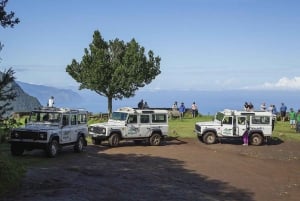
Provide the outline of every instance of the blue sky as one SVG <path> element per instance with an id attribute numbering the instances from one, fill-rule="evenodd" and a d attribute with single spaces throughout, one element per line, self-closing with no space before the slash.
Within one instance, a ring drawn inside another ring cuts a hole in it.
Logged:
<path id="1" fill-rule="evenodd" d="M 106 41 L 118 38 L 127 42 L 133 38 L 148 50 L 153 50 L 155 54 L 161 57 L 161 73 L 145 90 L 169 89 L 192 90 L 190 89 L 209 90 L 240 89 L 293 89 L 300 90 L 300 1 L 294 0 L 136 0 L 50 0 L 9 0 L 6 10 L 15 12 L 16 16 L 20 18 L 21 22 L 13 28 L 0 29 L 0 41 L 5 45 L 0 54 L 0 71 L 10 67 L 14 68 L 17 81 L 66 88 L 79 85 L 65 71 L 67 65 L 71 63 L 73 58 L 80 61 L 84 50 L 91 42 L 94 31 L 99 30 Z"/>

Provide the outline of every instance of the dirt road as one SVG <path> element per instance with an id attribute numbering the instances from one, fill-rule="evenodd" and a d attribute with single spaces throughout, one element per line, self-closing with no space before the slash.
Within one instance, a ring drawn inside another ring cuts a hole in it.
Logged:
<path id="1" fill-rule="evenodd" d="M 300 143 L 290 142 L 280 142 L 262 146 L 243 146 L 239 143 L 225 142 L 221 144 L 207 145 L 201 143 L 196 139 L 174 139 L 161 146 L 136 145 L 129 143 L 123 143 L 121 147 L 113 148 L 104 145 L 98 146 L 89 145 L 84 153 L 76 154 L 69 150 L 65 150 L 45 165 L 34 166 L 29 169 L 20 189 L 1 200 L 10 201 L 30 201 L 34 200 L 45 201 L 51 200 L 62 201 L 97 201 L 101 200 L 114 201 L 153 201 L 161 200 L 165 201 L 202 200 L 208 201 L 227 200 L 249 201 L 253 200 L 264 201 L 294 201 L 299 200 L 300 194 Z M 45 157 L 42 151 L 31 153 L 26 153 L 25 157 L 33 154 L 37 157 Z"/>

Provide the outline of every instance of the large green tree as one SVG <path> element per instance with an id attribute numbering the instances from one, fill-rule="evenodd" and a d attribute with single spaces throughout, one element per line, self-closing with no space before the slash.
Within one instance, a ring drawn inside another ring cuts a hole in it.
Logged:
<path id="1" fill-rule="evenodd" d="M 15 80 L 14 73 L 14 72 L 11 67 L 7 70 L 3 70 L 5 71 L 2 73 L 0 71 L 0 118 L 1 118 L 3 114 L 12 109 L 11 105 L 11 101 L 14 100 L 17 95 L 16 93 L 13 89 L 10 84 Z M 9 27 L 13 28 L 15 24 L 19 24 L 20 20 L 14 16 L 14 12 L 6 12 L 5 10 L 8 0 L 1 0 L 0 3 L 0 23 L 3 28 Z M 0 52 L 3 47 L 3 46 L 0 42 Z"/>
<path id="2" fill-rule="evenodd" d="M 84 50 L 84 54 L 81 61 L 79 62 L 73 59 L 71 64 L 66 67 L 66 70 L 80 85 L 79 89 L 89 89 L 102 96 L 107 97 L 108 101 L 108 111 L 111 115 L 112 109 L 112 99 L 120 99 L 132 97 L 138 89 L 150 83 L 155 77 L 161 73 L 160 68 L 160 62 L 161 58 L 158 56 L 155 57 L 151 49 L 146 56 L 145 52 L 145 48 L 141 46 L 133 39 L 129 42 L 126 43 L 118 38 L 106 42 L 101 36 L 100 32 L 96 30 L 93 35 L 93 40 L 89 47 L 89 51 L 86 47 Z"/>

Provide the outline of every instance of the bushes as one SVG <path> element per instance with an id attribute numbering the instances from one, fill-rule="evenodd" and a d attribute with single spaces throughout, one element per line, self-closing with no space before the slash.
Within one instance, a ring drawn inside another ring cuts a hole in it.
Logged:
<path id="1" fill-rule="evenodd" d="M 10 119 L 1 120 L 0 125 L 0 144 L 7 141 L 7 140 L 9 136 L 10 130 L 15 127 L 18 127 L 23 124 L 21 123 L 17 120 L 13 118 L 8 118 Z"/>
<path id="2" fill-rule="evenodd" d="M 25 173 L 25 169 L 20 163 L 15 160 L 13 160 L 0 152 L 0 195 L 1 195 L 6 192 L 6 191 L 19 185 L 20 180 L 24 174 Z"/>

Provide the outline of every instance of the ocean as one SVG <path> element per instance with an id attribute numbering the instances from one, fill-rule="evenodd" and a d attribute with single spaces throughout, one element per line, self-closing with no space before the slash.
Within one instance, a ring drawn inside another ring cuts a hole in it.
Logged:
<path id="1" fill-rule="evenodd" d="M 138 102 L 142 99 L 147 102 L 150 107 L 159 108 L 171 108 L 174 102 L 177 101 L 179 106 L 183 101 L 187 109 L 188 107 L 189 109 L 194 101 L 197 105 L 200 113 L 204 115 L 210 115 L 214 114 L 218 111 L 225 109 L 230 109 L 243 110 L 243 106 L 245 102 L 252 102 L 255 110 L 259 110 L 261 103 L 265 102 L 267 107 L 271 104 L 276 106 L 278 112 L 282 102 L 288 107 L 288 109 L 292 108 L 296 110 L 300 109 L 300 91 L 278 91 L 268 90 L 270 91 L 262 90 L 235 90 L 213 91 L 189 91 L 161 90 L 159 91 L 138 91 L 134 97 L 129 98 L 125 98 L 121 100 L 113 100 L 113 110 L 122 107 L 137 107 Z M 81 105 L 92 113 L 107 113 L 107 98 L 101 96 L 95 93 L 86 91 L 82 93 L 79 91 L 78 93 L 83 97 L 84 101 Z"/>

